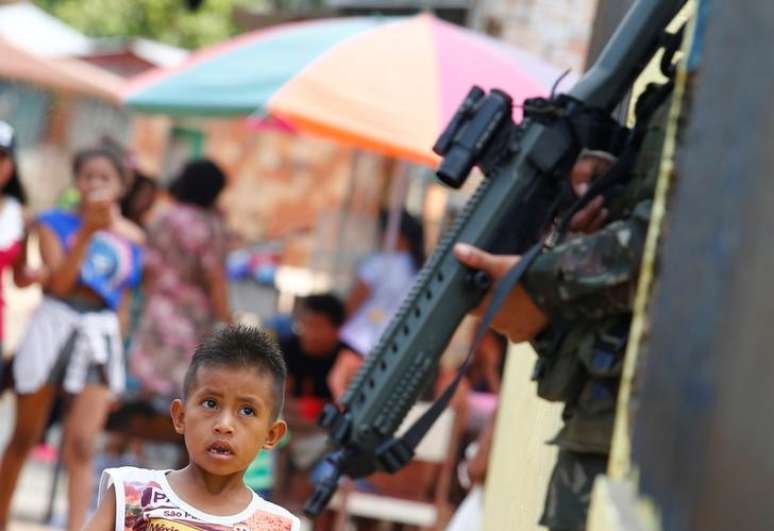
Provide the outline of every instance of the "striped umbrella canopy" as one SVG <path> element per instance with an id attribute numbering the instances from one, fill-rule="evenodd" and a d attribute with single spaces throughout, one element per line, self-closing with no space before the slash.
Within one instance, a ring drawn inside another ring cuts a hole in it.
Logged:
<path id="1" fill-rule="evenodd" d="M 560 73 L 526 53 L 472 31 L 442 21 L 427 13 L 409 17 L 369 17 L 329 19 L 280 25 L 270 29 L 250 33 L 196 53 L 178 67 L 153 71 L 133 81 L 124 94 L 128 107 L 145 112 L 204 116 L 275 115 L 298 129 L 320 134 L 337 141 L 431 166 L 438 161 L 430 147 L 472 85 L 506 90 L 517 102 L 527 97 L 546 94 Z"/>

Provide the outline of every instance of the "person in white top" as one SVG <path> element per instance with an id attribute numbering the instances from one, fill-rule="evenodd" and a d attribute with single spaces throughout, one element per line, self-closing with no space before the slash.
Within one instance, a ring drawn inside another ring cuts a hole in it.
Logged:
<path id="1" fill-rule="evenodd" d="M 259 451 L 275 448 L 287 430 L 285 422 L 279 419 L 283 404 L 286 369 L 282 354 L 274 341 L 257 328 L 233 326 L 221 330 L 210 336 L 197 348 L 183 382 L 183 398 L 172 402 L 171 414 L 175 430 L 183 435 L 190 462 L 181 470 L 150 470 L 128 467 L 105 470 L 100 485 L 100 501 L 97 511 L 85 529 L 89 531 L 149 531 L 153 530 L 204 531 L 257 531 L 261 530 L 300 531 L 300 520 L 285 509 L 261 498 L 245 485 L 242 476 Z"/>
<path id="2" fill-rule="evenodd" d="M 23 206 L 26 202 L 26 195 L 19 174 L 15 156 L 16 146 L 15 132 L 12 126 L 6 122 L 0 120 L 0 272 L 7 268 L 12 270 L 14 282 L 17 287 L 26 287 L 34 283 L 42 281 L 44 274 L 42 269 L 32 269 L 27 266 L 26 255 L 26 232 Z M 0 350 L 2 350 L 3 328 L 3 303 L 2 286 L 0 286 Z M 0 386 L 2 383 L 2 356 L 0 356 Z"/>
<path id="3" fill-rule="evenodd" d="M 399 228 L 394 248 L 384 245 L 386 249 L 368 256 L 358 268 L 356 282 L 346 302 L 348 318 L 340 332 L 341 341 L 351 350 L 344 350 L 338 357 L 335 365 L 329 374 L 328 383 L 335 397 L 341 395 L 371 349 L 377 342 L 413 284 L 417 273 L 424 263 L 424 234 L 421 222 L 403 210 L 400 215 Z M 382 237 L 387 238 L 387 216 L 384 212 L 379 218 Z"/>

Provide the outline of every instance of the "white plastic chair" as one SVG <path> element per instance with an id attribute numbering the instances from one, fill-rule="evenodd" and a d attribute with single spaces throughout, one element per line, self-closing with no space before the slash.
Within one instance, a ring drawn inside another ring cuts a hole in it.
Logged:
<path id="1" fill-rule="evenodd" d="M 338 512 L 334 531 L 346 531 L 349 516 L 363 517 L 380 521 L 411 525 L 425 529 L 442 530 L 453 512 L 448 500 L 449 488 L 453 472 L 459 433 L 455 421 L 455 413 L 447 407 L 416 449 L 414 461 L 436 464 L 439 469 L 432 500 L 418 501 L 378 494 L 358 491 L 350 480 L 343 480 L 338 493 L 331 502 L 331 508 Z M 402 433 L 429 408 L 430 403 L 418 403 L 411 409 L 398 432 Z"/>

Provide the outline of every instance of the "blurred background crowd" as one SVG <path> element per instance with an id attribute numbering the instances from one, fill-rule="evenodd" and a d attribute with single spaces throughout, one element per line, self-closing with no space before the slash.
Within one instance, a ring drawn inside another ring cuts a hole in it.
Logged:
<path id="1" fill-rule="evenodd" d="M 227 323 L 255 323 L 273 331 L 286 357 L 289 375 L 285 414 L 291 431 L 278 452 L 260 454 L 247 473 L 247 483 L 263 496 L 298 512 L 311 488 L 310 480 L 326 447 L 315 419 L 325 403 L 340 397 L 401 302 L 441 233 L 452 221 L 480 178 L 471 179 L 462 190 L 449 190 L 433 181 L 431 144 L 472 82 L 495 85 L 525 96 L 547 94 L 565 67 L 578 73 L 586 55 L 596 1 L 549 2 L 444 0 L 420 2 L 336 0 L 322 1 L 150 0 L 136 1 L 0 1 L 0 254 L 4 291 L 0 417 L 0 446 L 5 446 L 0 481 L 0 516 L 9 513 L 19 530 L 36 522 L 77 530 L 95 503 L 95 482 L 104 467 L 131 464 L 161 468 L 177 466 L 185 454 L 167 416 L 194 348 L 206 333 Z M 351 486 L 352 491 L 421 505 L 393 505 L 349 523 L 368 530 L 392 511 L 420 511 L 417 522 L 440 526 L 485 478 L 490 418 L 495 410 L 508 344 L 493 332 L 483 342 L 453 403 L 453 421 L 441 437 L 441 457 L 413 464 L 396 476 L 377 476 Z M 465 356 L 475 322 L 461 326 L 424 398 L 437 397 Z M 342 524 L 333 512 L 315 524 L 321 530 Z M 410 53 L 394 43 L 403 42 L 421 58 L 403 65 Z M 367 92 L 375 74 L 385 75 L 375 92 Z M 255 71 L 244 72 L 247 59 L 256 63 Z M 358 103 L 343 99 L 348 90 Z"/>

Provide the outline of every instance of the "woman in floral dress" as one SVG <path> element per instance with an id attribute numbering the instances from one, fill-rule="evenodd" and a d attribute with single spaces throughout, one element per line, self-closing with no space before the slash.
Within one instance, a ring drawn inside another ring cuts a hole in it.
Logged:
<path id="1" fill-rule="evenodd" d="M 195 347 L 204 335 L 211 331 L 217 323 L 230 321 L 225 264 L 225 229 L 222 221 L 214 206 L 225 184 L 225 175 L 213 162 L 205 160 L 189 162 L 169 189 L 174 202 L 160 211 L 148 226 L 146 270 L 146 305 L 130 349 L 130 370 L 139 381 L 145 394 L 171 398 L 179 395 L 181 382 Z"/>

